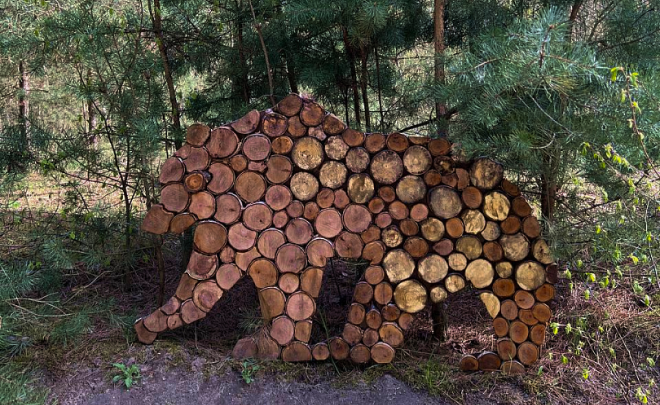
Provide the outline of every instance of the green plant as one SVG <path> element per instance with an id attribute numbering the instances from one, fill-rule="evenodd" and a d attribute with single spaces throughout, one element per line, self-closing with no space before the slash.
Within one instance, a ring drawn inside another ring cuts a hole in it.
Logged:
<path id="1" fill-rule="evenodd" d="M 113 367 L 118 370 L 114 370 L 117 374 L 112 379 L 113 383 L 117 382 L 122 381 L 126 388 L 129 389 L 133 386 L 134 383 L 141 379 L 141 375 L 139 367 L 135 364 L 128 366 L 122 363 L 113 363 Z"/>
<path id="2" fill-rule="evenodd" d="M 256 372 L 260 369 L 260 366 L 256 364 L 254 360 L 250 359 L 245 359 L 241 364 L 242 369 L 241 370 L 241 376 L 245 383 L 250 384 L 254 381 L 254 376 Z"/>

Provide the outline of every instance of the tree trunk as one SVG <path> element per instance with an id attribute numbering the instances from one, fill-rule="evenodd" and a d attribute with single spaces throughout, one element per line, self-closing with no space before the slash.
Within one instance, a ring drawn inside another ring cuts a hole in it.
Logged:
<path id="1" fill-rule="evenodd" d="M 374 44 L 374 53 L 376 65 L 377 87 L 377 91 L 379 106 L 380 120 L 379 127 L 382 132 L 383 130 L 384 120 L 384 116 L 382 98 L 382 94 L 380 74 L 380 66 L 379 59 L 378 48 L 376 44 Z"/>
<path id="2" fill-rule="evenodd" d="M 445 78 L 444 62 L 443 59 L 445 47 L 444 40 L 444 33 L 445 29 L 444 24 L 444 18 L 445 0 L 434 0 L 434 45 L 435 67 L 435 82 L 436 86 L 444 84 Z M 438 133 L 440 137 L 447 137 L 446 123 L 444 120 L 447 108 L 443 103 L 436 101 L 436 106 L 435 104 L 437 124 L 439 128 Z"/>
<path id="3" fill-rule="evenodd" d="M 241 85 L 243 100 L 246 104 L 249 103 L 250 97 L 250 90 L 248 78 L 248 70 L 246 60 L 244 47 L 243 32 L 243 24 L 241 19 L 239 18 L 237 22 L 237 37 L 238 41 L 239 61 L 241 69 L 240 85 Z M 240 3 L 239 6 L 240 9 Z"/>
<path id="4" fill-rule="evenodd" d="M 355 57 L 352 50 L 348 37 L 348 33 L 346 27 L 342 27 L 343 40 L 347 55 L 349 63 L 351 74 L 351 85 L 353 93 L 353 99 L 356 122 L 356 127 L 360 128 L 360 117 L 359 96 L 357 82 L 357 76 L 355 64 Z"/>
<path id="5" fill-rule="evenodd" d="M 368 50 L 361 46 L 361 69 L 362 67 L 361 76 L 361 87 L 364 109 L 364 116 L 365 120 L 366 132 L 371 132 L 370 111 L 369 107 L 368 94 L 367 87 L 368 89 L 368 65 L 367 61 L 368 55 Z"/>
<path id="6" fill-rule="evenodd" d="M 289 53 L 284 54 L 286 64 L 287 76 L 291 92 L 296 94 L 300 93 L 299 92 L 296 79 L 295 69 L 295 65 L 293 61 L 293 56 Z"/>
<path id="7" fill-rule="evenodd" d="M 28 119 L 29 111 L 29 102 L 28 98 L 29 94 L 29 76 L 25 62 L 21 60 L 19 63 L 19 71 L 20 75 L 19 82 L 19 86 L 20 90 L 18 103 L 19 111 L 19 117 L 22 135 L 26 146 L 26 150 L 29 151 L 31 146 L 30 131 L 30 124 Z"/>

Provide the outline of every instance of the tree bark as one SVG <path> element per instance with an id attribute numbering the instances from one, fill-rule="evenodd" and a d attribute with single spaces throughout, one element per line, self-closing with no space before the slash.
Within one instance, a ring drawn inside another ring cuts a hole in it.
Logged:
<path id="1" fill-rule="evenodd" d="M 356 122 L 356 127 L 360 127 L 361 122 L 360 117 L 359 96 L 357 82 L 357 76 L 355 64 L 355 57 L 351 46 L 348 37 L 348 32 L 346 27 L 342 26 L 342 30 L 343 40 L 347 55 L 349 63 L 351 74 L 351 85 L 353 93 L 353 100 Z"/>
<path id="2" fill-rule="evenodd" d="M 29 84 L 29 76 L 25 62 L 21 60 L 19 63 L 19 72 L 20 76 L 19 81 L 19 86 L 20 90 L 18 102 L 19 112 L 19 117 L 23 139 L 26 143 L 26 150 L 29 151 L 31 146 L 30 131 L 30 124 L 28 119 L 29 111 L 29 102 L 28 98 L 30 89 Z"/>
<path id="3" fill-rule="evenodd" d="M 363 101 L 364 111 L 364 117 L 366 129 L 366 132 L 371 132 L 370 112 L 367 87 L 368 89 L 368 81 L 369 77 L 368 70 L 368 50 L 366 50 L 364 46 L 361 46 L 361 88 Z"/>
<path id="4" fill-rule="evenodd" d="M 444 84 L 445 78 L 444 62 L 442 59 L 444 55 L 445 46 L 444 41 L 444 30 L 445 32 L 444 20 L 445 0 L 434 0 L 434 45 L 435 67 L 435 84 L 438 85 Z M 438 136 L 445 138 L 447 134 L 446 131 L 446 123 L 440 120 L 443 120 L 447 110 L 446 105 L 436 100 L 436 117 L 439 128 Z"/>

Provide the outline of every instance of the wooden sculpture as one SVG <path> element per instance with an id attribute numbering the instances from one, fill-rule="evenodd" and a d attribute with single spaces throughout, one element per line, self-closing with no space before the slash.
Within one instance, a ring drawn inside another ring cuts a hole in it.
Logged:
<path id="1" fill-rule="evenodd" d="M 328 113 L 316 102 L 292 94 L 282 99 L 274 110 L 253 111 L 231 124 L 213 129 L 198 123 L 187 129 L 187 143 L 163 164 L 159 179 L 162 186 L 161 203 L 149 209 L 141 228 L 154 234 L 180 233 L 195 224 L 194 251 L 174 296 L 163 306 L 134 324 L 139 341 L 152 344 L 158 333 L 203 319 L 225 292 L 247 273 L 258 289 L 261 311 L 269 325 L 257 335 L 241 339 L 234 349 L 234 356 L 303 361 L 333 359 L 383 363 L 391 362 L 416 314 L 430 302 L 437 303 L 470 284 L 477 290 L 493 321 L 498 351 L 466 356 L 459 363 L 463 370 L 501 370 L 516 374 L 537 360 L 551 314 L 548 302 L 553 299 L 556 269 L 547 244 L 540 236 L 541 226 L 517 187 L 503 178 L 503 166 L 487 158 L 464 162 L 450 156 L 452 145 L 447 140 L 391 134 L 366 134 L 349 128 L 336 116 Z M 327 259 L 337 256 L 348 259 L 363 259 L 371 263 L 357 284 L 342 335 L 310 346 L 310 333 Z"/>

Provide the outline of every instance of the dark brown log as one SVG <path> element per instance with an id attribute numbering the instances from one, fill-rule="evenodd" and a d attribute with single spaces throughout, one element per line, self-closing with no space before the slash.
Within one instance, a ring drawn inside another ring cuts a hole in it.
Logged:
<path id="1" fill-rule="evenodd" d="M 263 329 L 258 332 L 257 341 L 257 348 L 258 346 L 257 354 L 258 358 L 265 360 L 274 360 L 280 358 L 280 347 L 275 340 L 271 338 L 266 329 Z"/>
<path id="2" fill-rule="evenodd" d="M 233 194 L 225 194 L 217 197 L 216 200 L 216 211 L 214 217 L 216 220 L 224 224 L 230 224 L 236 222 L 240 218 L 242 211 L 242 204 L 239 198 Z"/>
<path id="3" fill-rule="evenodd" d="M 180 214 L 175 217 L 173 213 L 168 212 L 159 204 L 154 204 L 151 208 L 143 220 L 141 226 L 142 231 L 160 235 L 168 232 L 168 229 L 172 229 L 171 223 L 174 223 L 173 218 L 179 217 L 181 215 L 185 215 L 192 218 L 194 224 L 195 218 L 188 214 Z M 178 225 L 180 221 L 175 222 Z"/>
<path id="4" fill-rule="evenodd" d="M 254 259 L 261 257 L 261 256 L 256 247 L 254 247 L 247 251 L 235 253 L 235 263 L 241 270 L 246 271 L 248 270 L 249 266 Z"/>
<path id="5" fill-rule="evenodd" d="M 380 241 L 374 241 L 366 244 L 362 252 L 362 258 L 368 261 L 372 265 L 380 264 L 384 257 L 386 251 L 386 247 L 384 243 Z"/>
<path id="6" fill-rule="evenodd" d="M 314 223 L 315 229 L 318 234 L 326 238 L 334 238 L 343 230 L 341 213 L 333 208 L 328 208 L 320 211 Z"/>
<path id="7" fill-rule="evenodd" d="M 349 357 L 350 347 L 345 340 L 340 337 L 331 338 L 328 344 L 330 353 L 335 360 L 344 360 Z"/>
<path id="8" fill-rule="evenodd" d="M 366 311 L 363 305 L 358 303 L 352 303 L 349 309 L 347 320 L 352 324 L 359 326 L 363 322 L 365 317 Z"/>
<path id="9" fill-rule="evenodd" d="M 305 252 L 302 247 L 289 243 L 288 243 L 281 246 L 276 253 L 276 264 L 278 269 L 283 273 L 289 272 L 298 273 L 304 269 L 307 263 Z"/>
<path id="10" fill-rule="evenodd" d="M 516 287 L 513 281 L 514 280 L 501 278 L 494 281 L 492 288 L 494 293 L 499 297 L 503 298 L 507 298 L 513 296 Z"/>
<path id="11" fill-rule="evenodd" d="M 400 316 L 397 322 L 398 322 L 399 327 L 403 330 L 407 330 L 411 328 L 414 320 L 414 315 L 407 313 L 403 312 Z"/>
<path id="12" fill-rule="evenodd" d="M 500 310 L 503 317 L 508 320 L 515 320 L 518 316 L 518 307 L 513 300 L 508 299 L 501 302 L 501 306 Z"/>
<path id="13" fill-rule="evenodd" d="M 451 269 L 457 271 L 464 271 L 467 266 L 468 259 L 462 253 L 454 252 L 449 255 L 447 259 L 448 264 Z"/>
<path id="14" fill-rule="evenodd" d="M 226 243 L 228 238 L 228 233 L 224 226 L 214 221 L 205 221 L 198 224 L 194 234 L 194 243 L 201 252 L 208 254 L 215 254 L 219 252 Z"/>
<path id="15" fill-rule="evenodd" d="M 520 221 L 518 217 L 513 215 L 508 216 L 500 225 L 501 230 L 504 234 L 511 235 L 518 233 L 520 229 L 521 225 Z"/>
<path id="16" fill-rule="evenodd" d="M 532 212 L 531 208 L 525 199 L 521 196 L 520 196 L 513 199 L 511 203 L 511 210 L 517 215 L 522 218 L 529 216 Z"/>
<path id="17" fill-rule="evenodd" d="M 235 250 L 240 251 L 246 251 L 250 249 L 254 246 L 256 242 L 257 232 L 249 229 L 242 223 L 236 223 L 229 228 L 227 235 L 227 239 L 229 243 Z"/>
<path id="18" fill-rule="evenodd" d="M 534 261 L 527 261 L 518 265 L 515 272 L 516 281 L 521 288 L 529 291 L 534 290 L 542 286 L 546 282 L 545 271 L 542 265 Z"/>
<path id="19" fill-rule="evenodd" d="M 283 228 L 288 222 L 289 218 L 287 213 L 283 210 L 277 212 L 275 212 L 273 216 L 273 226 L 277 228 Z"/>
<path id="20" fill-rule="evenodd" d="M 470 179 L 472 184 L 482 190 L 492 189 L 501 183 L 503 175 L 503 166 L 488 158 L 481 158 L 476 160 L 475 160 L 470 169 Z"/>
<path id="21" fill-rule="evenodd" d="M 227 263 L 222 265 L 217 271 L 215 277 L 217 283 L 224 291 L 231 289 L 235 284 L 242 276 L 243 274 L 236 264 L 231 263 Z"/>
<path id="22" fill-rule="evenodd" d="M 190 173 L 191 172 L 205 170 L 209 166 L 210 160 L 210 156 L 206 149 L 202 147 L 198 148 L 192 147 L 190 153 L 184 161 L 184 165 L 186 169 L 186 172 Z"/>
<path id="23" fill-rule="evenodd" d="M 464 210 L 461 215 L 462 221 L 464 225 L 464 232 L 471 234 L 478 234 L 482 232 L 486 225 L 485 219 L 483 215 L 480 211 L 476 210 Z"/>
<path id="24" fill-rule="evenodd" d="M 270 260 L 263 258 L 258 258 L 249 265 L 248 274 L 252 279 L 255 285 L 259 289 L 276 285 L 278 278 L 278 272 L 274 263 Z"/>
<path id="25" fill-rule="evenodd" d="M 184 323 L 189 324 L 194 322 L 205 317 L 206 313 L 196 306 L 192 299 L 189 299 L 182 303 L 181 310 L 181 317 Z"/>
<path id="26" fill-rule="evenodd" d="M 483 259 L 478 259 L 470 262 L 465 271 L 465 278 L 470 281 L 475 288 L 486 288 L 491 285 L 495 274 L 492 264 L 488 261 Z"/>
<path id="27" fill-rule="evenodd" d="M 371 359 L 371 354 L 369 349 L 366 345 L 358 344 L 351 349 L 350 353 L 350 357 L 351 361 L 357 364 L 363 364 L 368 363 Z"/>
<path id="28" fill-rule="evenodd" d="M 522 231 L 528 238 L 533 239 L 538 237 L 541 233 L 541 226 L 539 222 L 536 217 L 532 216 L 528 216 L 523 220 L 522 225 Z"/>
<path id="29" fill-rule="evenodd" d="M 532 327 L 530 332 L 530 336 L 529 337 L 532 342 L 539 346 L 543 344 L 544 344 L 546 331 L 546 326 L 543 324 L 539 324 Z"/>
<path id="30" fill-rule="evenodd" d="M 363 304 L 367 304 L 371 301 L 374 296 L 374 290 L 372 286 L 366 282 L 360 282 L 355 286 L 353 297 L 354 301 Z"/>
<path id="31" fill-rule="evenodd" d="M 308 131 L 308 135 L 323 142 L 327 137 L 327 135 L 323 130 L 322 124 L 318 126 L 309 128 Z"/>
<path id="32" fill-rule="evenodd" d="M 445 186 L 440 186 L 432 189 L 429 194 L 429 205 L 434 214 L 440 218 L 447 219 L 457 216 L 462 211 L 462 202 L 457 192 L 450 188 Z"/>
<path id="33" fill-rule="evenodd" d="M 452 218 L 447 220 L 445 224 L 446 231 L 448 236 L 452 238 L 459 238 L 463 235 L 464 229 L 463 221 L 459 218 Z"/>
<path id="34" fill-rule="evenodd" d="M 276 184 L 281 184 L 287 181 L 291 176 L 293 169 L 292 163 L 287 157 L 279 155 L 271 156 L 267 163 L 266 177 L 271 183 Z"/>
<path id="35" fill-rule="evenodd" d="M 508 375 L 519 375 L 525 373 L 525 367 L 517 361 L 513 360 L 511 361 L 506 361 L 501 364 L 500 370 L 503 374 Z"/>
<path id="36" fill-rule="evenodd" d="M 287 131 L 290 136 L 294 138 L 299 138 L 305 136 L 307 133 L 307 128 L 300 120 L 299 116 L 296 115 L 289 118 L 288 121 L 288 129 Z"/>
<path id="37" fill-rule="evenodd" d="M 298 289 L 300 282 L 299 275 L 292 273 L 283 273 L 279 278 L 278 283 L 278 287 L 285 293 L 290 294 L 294 292 Z"/>
<path id="38" fill-rule="evenodd" d="M 156 310 L 144 319 L 143 320 L 144 327 L 148 330 L 155 333 L 159 333 L 164 331 L 168 328 L 167 324 L 168 316 L 160 310 Z"/>
<path id="39" fill-rule="evenodd" d="M 134 328 L 136 332 L 137 338 L 141 343 L 149 345 L 153 343 L 157 336 L 157 333 L 151 332 L 144 326 L 143 319 L 139 319 L 134 323 Z"/>
<path id="40" fill-rule="evenodd" d="M 381 364 L 385 364 L 390 363 L 394 360 L 395 350 L 391 346 L 386 343 L 382 342 L 378 342 L 371 347 L 371 357 L 376 363 Z"/>
<path id="41" fill-rule="evenodd" d="M 190 257 L 186 270 L 190 277 L 200 280 L 204 280 L 213 276 L 218 267 L 218 259 L 217 255 L 205 255 L 193 250 Z"/>
<path id="42" fill-rule="evenodd" d="M 178 157 L 182 159 L 186 159 L 189 155 L 192 147 L 191 145 L 186 143 L 182 147 L 175 151 L 174 156 Z"/>
<path id="43" fill-rule="evenodd" d="M 180 314 L 174 314 L 167 317 L 167 326 L 169 330 L 173 330 L 184 325 L 184 323 Z"/>
<path id="44" fill-rule="evenodd" d="M 259 290 L 259 296 L 260 306 L 262 313 L 262 317 L 267 321 L 268 321 L 284 313 L 285 303 L 285 296 L 282 291 L 275 287 L 269 287 Z"/>
<path id="45" fill-rule="evenodd" d="M 307 259 L 310 265 L 320 267 L 325 267 L 327 263 L 328 258 L 332 258 L 334 255 L 334 250 L 331 242 L 326 239 L 320 238 L 315 238 L 306 246 L 305 250 L 307 255 Z"/>
<path id="46" fill-rule="evenodd" d="M 538 347 L 534 344 L 530 342 L 524 342 L 519 345 L 518 350 L 518 359 L 523 365 L 530 366 L 538 360 L 539 356 L 539 351 Z"/>
<path id="47" fill-rule="evenodd" d="M 388 304 L 381 309 L 381 314 L 384 321 L 388 321 L 393 322 L 397 320 L 401 312 L 397 305 L 392 304 Z"/>
<path id="48" fill-rule="evenodd" d="M 289 154 L 293 148 L 294 142 L 290 137 L 286 136 L 282 136 L 273 140 L 271 146 L 274 154 L 282 155 Z"/>
<path id="49" fill-rule="evenodd" d="M 284 315 L 283 315 L 273 319 L 269 333 L 272 338 L 279 344 L 284 346 L 285 345 L 292 341 L 294 337 L 295 327 L 294 323 L 291 319 Z"/>
<path id="50" fill-rule="evenodd" d="M 467 355 L 462 357 L 459 363 L 459 366 L 460 370 L 465 372 L 472 371 L 478 371 L 479 369 L 479 363 L 476 357 L 472 355 Z"/>
<path id="51" fill-rule="evenodd" d="M 228 127 L 220 127 L 212 130 L 210 134 L 210 138 L 206 145 L 206 147 L 212 158 L 225 158 L 234 154 L 238 146 L 239 140 L 237 134 Z"/>
<path id="52" fill-rule="evenodd" d="M 408 149 L 409 145 L 408 137 L 400 133 L 392 133 L 387 136 L 386 144 L 388 148 L 396 152 L 402 153 Z"/>
<path id="53" fill-rule="evenodd" d="M 451 188 L 456 188 L 458 183 L 458 176 L 454 173 L 449 173 L 441 176 L 441 183 Z"/>
<path id="54" fill-rule="evenodd" d="M 532 294 L 526 291 L 519 290 L 514 294 L 514 300 L 520 309 L 529 309 L 533 307 L 535 300 Z"/>
<path id="55" fill-rule="evenodd" d="M 393 296 L 393 290 L 391 284 L 387 282 L 382 282 L 374 287 L 373 292 L 373 298 L 378 304 L 385 305 L 390 302 Z"/>
<path id="56" fill-rule="evenodd" d="M 174 183 L 164 187 L 161 192 L 161 201 L 162 205 L 166 210 L 177 213 L 184 211 L 187 207 L 190 199 L 190 195 L 186 190 L 183 184 L 178 183 Z"/>
<path id="57" fill-rule="evenodd" d="M 313 347 L 312 352 L 313 358 L 318 361 L 322 361 L 327 360 L 330 356 L 330 351 L 328 347 L 328 344 L 324 343 L 318 343 Z"/>
<path id="58" fill-rule="evenodd" d="M 461 290 L 465 287 L 465 279 L 461 275 L 455 274 L 451 274 L 446 277 L 444 282 L 445 288 L 449 293 L 453 293 L 457 292 Z"/>
<path id="59" fill-rule="evenodd" d="M 515 198 L 521 194 L 519 188 L 515 185 L 509 181 L 505 179 L 503 179 L 501 183 L 501 188 L 510 196 Z"/>
<path id="60" fill-rule="evenodd" d="M 441 184 L 442 180 L 442 175 L 434 169 L 431 169 L 425 173 L 423 177 L 424 180 L 427 185 L 431 187 Z"/>
<path id="61" fill-rule="evenodd" d="M 180 301 L 184 301 L 188 299 L 192 298 L 192 293 L 195 286 L 199 281 L 189 276 L 188 274 L 184 273 L 181 277 L 179 284 L 176 290 L 175 295 Z"/>
<path id="62" fill-rule="evenodd" d="M 519 311 L 519 319 L 524 323 L 529 326 L 532 326 L 538 324 L 539 322 L 534 316 L 531 309 L 523 309 Z"/>
<path id="63" fill-rule="evenodd" d="M 380 183 L 385 185 L 394 184 L 403 175 L 403 162 L 397 153 L 391 150 L 384 150 L 386 151 L 379 152 L 373 159 L 371 163 L 370 170 L 373 179 Z M 380 197 L 387 201 L 382 195 Z"/>
<path id="64" fill-rule="evenodd" d="M 464 204 L 469 208 L 475 209 L 479 209 L 483 200 L 483 196 L 480 190 L 475 187 L 470 186 L 464 189 L 461 194 L 461 198 Z"/>
<path id="65" fill-rule="evenodd" d="M 419 225 L 414 220 L 408 219 L 404 219 L 399 223 L 399 227 L 401 231 L 401 233 L 407 236 L 413 236 L 419 233 Z"/>
<path id="66" fill-rule="evenodd" d="M 297 321 L 295 327 L 295 339 L 304 342 L 309 342 L 311 336 L 312 328 L 312 321 L 310 320 Z"/>
<path id="67" fill-rule="evenodd" d="M 207 176 L 210 180 L 210 175 L 206 172 L 194 172 L 187 175 L 184 180 L 184 186 L 188 192 L 193 193 L 203 190 L 206 186 L 207 180 Z"/>
<path id="68" fill-rule="evenodd" d="M 239 173 L 243 171 L 247 168 L 248 162 L 247 158 L 243 155 L 235 155 L 229 159 L 229 166 L 237 173 Z"/>
<path id="69" fill-rule="evenodd" d="M 376 225 L 370 225 L 365 231 L 361 233 L 361 238 L 363 242 L 368 243 L 379 240 L 380 238 L 381 232 L 380 228 Z"/>
<path id="70" fill-rule="evenodd" d="M 347 323 L 344 327 L 342 334 L 342 338 L 351 346 L 358 344 L 362 339 L 362 331 L 360 327 L 349 323 Z"/>
<path id="71" fill-rule="evenodd" d="M 462 190 L 469 186 L 469 173 L 466 169 L 457 168 L 455 172 L 458 180 L 457 185 L 456 185 L 459 190 Z"/>
<path id="72" fill-rule="evenodd" d="M 301 275 L 300 278 L 301 286 L 301 290 L 305 292 L 314 298 L 318 297 L 321 289 L 323 277 L 323 269 L 314 267 L 306 269 Z"/>
<path id="73" fill-rule="evenodd" d="M 448 272 L 449 268 L 446 260 L 442 257 L 436 254 L 431 254 L 421 259 L 418 264 L 417 268 L 420 278 L 430 284 L 438 283 L 444 279 Z"/>
<path id="74" fill-rule="evenodd" d="M 500 301 L 495 295 L 490 292 L 486 291 L 487 292 L 481 292 L 479 296 L 481 300 L 486 308 L 490 316 L 493 318 L 497 317 L 500 311 Z"/>
<path id="75" fill-rule="evenodd" d="M 542 302 L 547 302 L 553 299 L 555 294 L 555 289 L 553 285 L 545 283 L 536 290 L 534 294 L 537 301 Z"/>
<path id="76" fill-rule="evenodd" d="M 304 362 L 312 360 L 312 356 L 310 347 L 306 343 L 300 342 L 290 342 L 282 351 L 282 360 L 286 362 Z"/>
<path id="77" fill-rule="evenodd" d="M 320 125 L 325 117 L 325 112 L 323 108 L 317 103 L 312 101 L 304 100 L 302 108 L 300 112 L 300 118 L 302 123 L 309 127 L 312 127 Z"/>
<path id="78" fill-rule="evenodd" d="M 250 171 L 245 171 L 237 177 L 234 188 L 238 196 L 245 201 L 249 203 L 260 200 L 266 189 L 266 183 L 262 175 L 258 173 Z"/>
<path id="79" fill-rule="evenodd" d="M 290 117 L 298 114 L 302 106 L 302 99 L 298 95 L 294 94 L 289 94 L 278 103 L 276 107 L 277 111 L 286 116 Z"/>
<path id="80" fill-rule="evenodd" d="M 306 172 L 298 172 L 291 177 L 290 188 L 294 196 L 301 201 L 307 201 L 313 199 L 319 191 L 319 183 L 316 177 L 310 173 Z"/>
<path id="81" fill-rule="evenodd" d="M 403 248 L 414 258 L 418 259 L 423 257 L 427 255 L 429 251 L 429 246 L 427 242 L 423 239 L 419 237 L 411 237 L 406 239 Z"/>
<path id="82" fill-rule="evenodd" d="M 397 196 L 403 203 L 410 204 L 423 200 L 426 196 L 426 185 L 420 176 L 409 175 L 404 177 L 397 183 L 396 192 Z"/>
<path id="83" fill-rule="evenodd" d="M 541 303 L 536 303 L 532 309 L 533 316 L 540 322 L 545 323 L 550 320 L 552 314 L 550 308 L 547 304 Z"/>
<path id="84" fill-rule="evenodd" d="M 370 161 L 369 153 L 364 148 L 359 147 L 355 148 L 351 148 L 348 152 L 346 158 L 346 166 L 354 173 L 359 173 L 365 171 L 369 165 Z"/>
<path id="85" fill-rule="evenodd" d="M 454 171 L 454 160 L 450 157 L 444 156 L 434 157 L 434 168 L 442 174 L 451 173 Z"/>
<path id="86" fill-rule="evenodd" d="M 479 370 L 484 371 L 494 371 L 499 370 L 501 363 L 499 356 L 492 352 L 482 352 L 477 358 L 479 366 Z"/>
<path id="87" fill-rule="evenodd" d="M 434 139 L 428 142 L 428 148 L 432 156 L 443 156 L 448 155 L 451 149 L 451 143 L 446 139 L 443 138 L 439 139 Z"/>
<path id="88" fill-rule="evenodd" d="M 210 193 L 205 191 L 192 194 L 191 201 L 188 210 L 190 213 L 195 215 L 199 220 L 207 219 L 214 215 L 216 209 L 215 204 L 215 200 L 214 196 Z"/>
<path id="89" fill-rule="evenodd" d="M 386 343 L 393 347 L 397 347 L 401 345 L 404 341 L 404 337 L 403 332 L 397 323 L 391 322 L 384 322 L 379 330 L 379 335 L 381 340 Z"/>
<path id="90" fill-rule="evenodd" d="M 501 247 L 497 242 L 492 241 L 490 242 L 486 242 L 483 246 L 483 256 L 487 259 L 492 262 L 497 262 L 503 259 L 503 251 Z"/>
<path id="91" fill-rule="evenodd" d="M 198 308 L 205 312 L 209 312 L 218 300 L 222 297 L 223 293 L 222 289 L 217 284 L 215 280 L 209 280 L 198 283 L 193 292 L 193 302 Z"/>
<path id="92" fill-rule="evenodd" d="M 261 125 L 261 131 L 269 137 L 274 138 L 281 136 L 287 131 L 288 123 L 287 117 L 283 115 L 275 113 L 271 110 L 266 110 L 263 115 Z"/>
<path id="93" fill-rule="evenodd" d="M 504 318 L 500 317 L 498 317 L 493 320 L 493 325 L 496 336 L 501 337 L 507 336 L 508 335 L 509 325 L 508 321 Z"/>
<path id="94" fill-rule="evenodd" d="M 292 196 L 291 192 L 288 187 L 281 185 L 275 185 L 270 187 L 269 187 L 265 194 L 264 198 L 266 203 L 271 208 L 276 211 L 281 210 L 285 208 L 290 204 L 292 200 Z"/>
<path id="95" fill-rule="evenodd" d="M 341 136 L 330 136 L 326 141 L 324 147 L 326 154 L 330 159 L 337 160 L 343 160 L 346 156 L 348 152 L 349 147 L 344 141 Z"/>
<path id="96" fill-rule="evenodd" d="M 559 279 L 558 278 L 559 274 L 558 273 L 558 267 L 556 263 L 553 263 L 545 267 L 546 279 L 547 283 L 558 283 Z"/>
<path id="97" fill-rule="evenodd" d="M 364 246 L 362 241 L 359 235 L 352 233 L 344 231 L 336 238 L 335 243 L 335 249 L 340 257 L 352 259 L 356 259 L 360 258 L 362 254 L 362 250 Z"/>
<path id="98" fill-rule="evenodd" d="M 350 202 L 349 196 L 346 191 L 342 190 L 344 189 L 338 189 L 340 190 L 335 190 L 334 195 L 334 201 L 333 203 L 335 207 L 341 210 L 345 208 Z M 351 179 L 349 179 L 349 189 L 351 186 Z M 354 175 L 350 177 L 352 178 L 358 175 Z M 352 200 L 356 203 L 358 201 Z"/>
<path id="99" fill-rule="evenodd" d="M 242 149 L 243 153 L 249 160 L 254 161 L 261 161 L 266 159 L 270 155 L 271 149 L 271 143 L 269 139 L 265 136 L 261 134 L 256 134 L 246 137 L 242 142 Z"/>
<path id="100" fill-rule="evenodd" d="M 381 234 L 381 238 L 386 247 L 393 248 L 398 247 L 403 241 L 403 237 L 397 227 L 392 225 L 383 230 Z"/>
<path id="101" fill-rule="evenodd" d="M 413 175 L 421 175 L 430 169 L 432 165 L 432 158 L 430 153 L 426 147 L 415 145 L 407 149 L 404 154 L 403 161 L 404 166 L 409 173 Z"/>
<path id="102" fill-rule="evenodd" d="M 368 204 L 369 211 L 374 214 L 377 214 L 383 211 L 385 207 L 385 202 L 382 198 L 378 197 L 375 197 L 370 200 Z"/>
<path id="103" fill-rule="evenodd" d="M 425 288 L 417 280 L 406 280 L 398 284 L 394 292 L 394 300 L 399 308 L 404 311 L 411 313 L 416 313 L 422 310 L 426 304 L 427 300 L 427 293 Z"/>
<path id="104" fill-rule="evenodd" d="M 294 200 L 287 206 L 286 210 L 288 215 L 292 218 L 297 218 L 302 216 L 304 212 L 304 206 L 302 202 L 295 200 Z"/>
<path id="105" fill-rule="evenodd" d="M 425 204 L 421 203 L 419 204 L 415 204 L 410 210 L 410 217 L 413 221 L 420 222 L 425 220 L 428 216 L 428 206 Z"/>
<path id="106" fill-rule="evenodd" d="M 335 196 L 333 190 L 326 188 L 322 188 L 317 195 L 316 201 L 320 209 L 325 209 L 330 207 L 333 205 Z"/>
<path id="107" fill-rule="evenodd" d="M 383 149 L 386 145 L 386 138 L 383 134 L 379 133 L 372 133 L 367 135 L 365 140 L 364 145 L 368 152 L 374 154 Z"/>
<path id="108" fill-rule="evenodd" d="M 365 317 L 365 321 L 368 327 L 374 330 L 378 329 L 382 323 L 382 318 L 381 314 L 376 308 L 372 308 L 372 309 L 368 311 Z M 377 342 L 378 338 L 376 338 Z M 367 345 L 370 346 L 372 345 Z"/>
<path id="109" fill-rule="evenodd" d="M 426 145 L 429 143 L 430 139 L 429 137 L 423 136 L 419 136 L 415 134 L 411 134 L 408 138 L 409 142 L 414 145 Z"/>
<path id="110" fill-rule="evenodd" d="M 290 220 L 285 230 L 285 234 L 289 242 L 301 245 L 307 244 L 312 239 L 313 235 L 313 230 L 312 226 L 310 222 L 303 218 L 295 218 Z"/>
<path id="111" fill-rule="evenodd" d="M 383 186 L 385 187 L 380 187 L 378 190 L 378 196 L 383 199 L 386 203 L 392 203 L 396 198 L 396 194 L 394 188 L 390 186 Z"/>
<path id="112" fill-rule="evenodd" d="M 325 118 L 323 124 L 323 131 L 329 135 L 334 135 L 341 134 L 346 128 L 346 124 L 333 114 L 328 114 Z"/>
<path id="113" fill-rule="evenodd" d="M 252 110 L 244 116 L 230 124 L 234 131 L 240 134 L 245 135 L 249 134 L 257 130 L 260 120 L 260 113 L 256 110 Z"/>
<path id="114" fill-rule="evenodd" d="M 181 302 L 177 297 L 173 296 L 159 309 L 166 315 L 172 315 L 176 313 L 180 308 Z"/>
<path id="115" fill-rule="evenodd" d="M 509 361 L 516 358 L 517 348 L 516 344 L 508 338 L 502 338 L 497 341 L 497 352 L 501 359 L 505 361 Z"/>
<path id="116" fill-rule="evenodd" d="M 319 175 L 319 180 L 322 186 L 327 187 L 331 189 L 336 189 L 343 186 L 346 181 L 347 176 L 348 172 L 346 166 L 340 162 L 334 161 L 325 162 L 321 168 Z"/>
<path id="117" fill-rule="evenodd" d="M 179 182 L 182 180 L 185 170 L 183 163 L 181 159 L 177 157 L 170 157 L 162 165 L 160 170 L 159 181 L 161 184 L 165 184 L 173 182 Z"/>
<path id="118" fill-rule="evenodd" d="M 362 132 L 354 130 L 348 127 L 342 134 L 343 139 L 345 143 L 351 147 L 357 147 L 363 144 L 365 140 L 365 136 Z"/>

